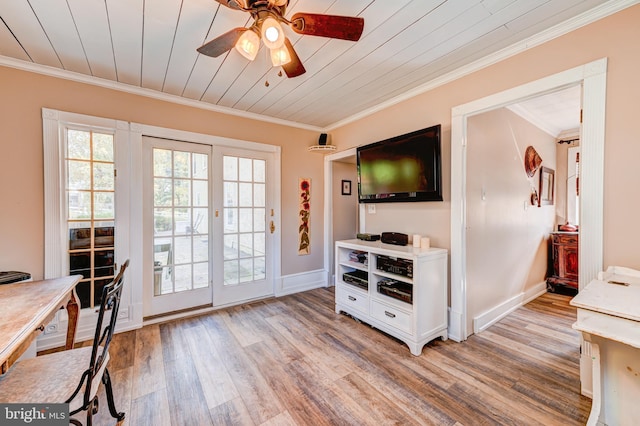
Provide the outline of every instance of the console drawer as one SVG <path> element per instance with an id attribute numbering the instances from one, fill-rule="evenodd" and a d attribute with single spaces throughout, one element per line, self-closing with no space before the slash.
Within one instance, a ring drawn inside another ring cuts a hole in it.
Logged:
<path id="1" fill-rule="evenodd" d="M 369 298 L 368 294 L 360 292 L 354 289 L 348 288 L 344 288 L 347 286 L 339 285 L 336 288 L 336 303 L 355 309 L 363 313 L 368 314 L 369 309 Z"/>
<path id="2" fill-rule="evenodd" d="M 404 332 L 408 333 L 412 333 L 412 314 L 379 302 L 374 300 L 371 304 L 371 316 L 377 320 Z"/>

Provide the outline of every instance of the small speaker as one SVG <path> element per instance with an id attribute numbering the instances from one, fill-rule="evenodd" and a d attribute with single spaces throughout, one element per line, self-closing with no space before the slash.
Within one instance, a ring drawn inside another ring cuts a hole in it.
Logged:
<path id="1" fill-rule="evenodd" d="M 382 232 L 381 237 L 381 242 L 384 243 L 398 245 L 406 246 L 408 243 L 408 236 L 407 234 L 392 232 Z"/>
<path id="2" fill-rule="evenodd" d="M 321 133 L 319 138 L 318 143 L 320 145 L 326 145 L 327 141 L 327 134 L 325 133 Z"/>

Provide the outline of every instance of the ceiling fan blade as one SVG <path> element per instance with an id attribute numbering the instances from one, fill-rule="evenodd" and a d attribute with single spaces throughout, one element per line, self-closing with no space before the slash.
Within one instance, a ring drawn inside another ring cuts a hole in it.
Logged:
<path id="1" fill-rule="evenodd" d="M 291 57 L 291 61 L 283 66 L 282 67 L 289 78 L 296 77 L 305 73 L 306 71 L 303 65 L 288 38 L 285 38 L 285 45 Z"/>
<path id="2" fill-rule="evenodd" d="M 306 13 L 295 13 L 291 19 L 291 28 L 297 33 L 301 34 L 341 39 L 353 41 L 358 41 L 362 34 L 364 26 L 364 19 L 360 17 L 352 17 L 329 15 Z"/>
<path id="3" fill-rule="evenodd" d="M 198 52 L 205 55 L 213 57 L 217 57 L 233 48 L 240 37 L 240 36 L 249 29 L 240 27 L 239 28 L 235 28 L 220 36 L 206 43 L 197 49 Z"/>

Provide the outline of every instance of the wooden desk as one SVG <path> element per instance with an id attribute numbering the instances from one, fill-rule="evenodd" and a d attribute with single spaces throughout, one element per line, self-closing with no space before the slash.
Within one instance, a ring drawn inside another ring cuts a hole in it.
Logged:
<path id="1" fill-rule="evenodd" d="M 0 285 L 0 374 L 5 373 L 9 368 L 27 349 L 53 318 L 59 309 L 66 308 L 69 316 L 65 348 L 72 349 L 74 344 L 79 309 L 75 292 L 75 286 L 83 276 L 76 275 L 62 278 Z"/>

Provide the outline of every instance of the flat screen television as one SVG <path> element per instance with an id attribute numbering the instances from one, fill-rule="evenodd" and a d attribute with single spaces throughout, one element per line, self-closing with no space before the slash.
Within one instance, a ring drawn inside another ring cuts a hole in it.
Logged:
<path id="1" fill-rule="evenodd" d="M 443 201 L 442 194 L 441 169 L 441 125 L 434 126 L 357 148 L 358 190 L 359 202 L 364 203 L 399 202 L 434 201 Z"/>

